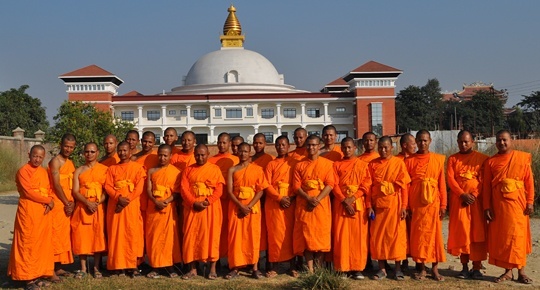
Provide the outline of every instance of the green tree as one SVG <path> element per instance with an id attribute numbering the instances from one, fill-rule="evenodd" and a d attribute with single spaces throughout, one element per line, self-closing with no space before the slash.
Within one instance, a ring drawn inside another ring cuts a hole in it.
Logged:
<path id="1" fill-rule="evenodd" d="M 442 101 L 442 97 L 440 85 L 438 79 L 429 79 L 425 85 L 421 87 L 411 85 L 399 92 L 396 98 L 396 116 L 399 132 L 406 132 L 412 130 L 428 129 L 429 130 L 436 130 L 440 128 L 443 121 L 444 105 Z"/>
<path id="2" fill-rule="evenodd" d="M 521 137 L 526 133 L 527 133 L 527 124 L 523 110 L 520 107 L 514 106 L 515 111 L 510 115 L 507 119 L 508 126 L 511 132 L 517 133 L 517 135 Z"/>
<path id="3" fill-rule="evenodd" d="M 540 91 L 535 91 L 528 95 L 522 95 L 522 100 L 516 105 L 523 109 L 526 121 L 528 125 L 530 130 L 536 132 L 540 132 Z"/>
<path id="4" fill-rule="evenodd" d="M 36 131 L 41 130 L 46 132 L 49 126 L 49 122 L 47 121 L 45 109 L 38 98 L 34 98 L 27 94 L 26 91 L 29 87 L 28 85 L 22 85 L 17 89 L 13 88 L 7 91 L 0 92 L 0 135 L 11 136 L 14 129 L 19 127 L 25 130 L 25 137 L 33 137 Z"/>
<path id="5" fill-rule="evenodd" d="M 464 103 L 464 107 L 461 113 L 464 128 L 478 134 L 483 134 L 486 136 L 494 136 L 495 132 L 496 132 L 504 127 L 504 116 L 503 112 L 504 102 L 496 95 L 492 92 L 488 91 L 478 91 L 472 98 L 470 101 L 462 102 Z"/>
<path id="6" fill-rule="evenodd" d="M 47 136 L 47 141 L 58 145 L 63 134 L 70 133 L 74 135 L 77 139 L 77 146 L 73 154 L 73 159 L 77 166 L 85 162 L 82 156 L 83 144 L 90 142 L 95 142 L 101 145 L 103 138 L 110 133 L 121 138 L 130 130 L 134 128 L 134 124 L 113 117 L 111 113 L 99 110 L 90 104 L 79 102 L 74 102 L 64 101 L 58 109 L 58 114 L 53 118 L 57 124 L 51 127 Z M 103 155 L 104 151 L 102 147 L 100 150 Z"/>

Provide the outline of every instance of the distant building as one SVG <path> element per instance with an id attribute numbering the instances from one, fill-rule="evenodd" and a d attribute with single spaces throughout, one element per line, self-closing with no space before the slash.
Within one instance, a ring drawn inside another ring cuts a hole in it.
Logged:
<path id="1" fill-rule="evenodd" d="M 493 84 L 486 84 L 482 82 L 475 82 L 469 85 L 464 84 L 462 91 L 444 92 L 443 95 L 443 101 L 470 101 L 474 95 L 482 91 L 491 92 L 501 99 L 503 102 L 503 104 L 506 103 L 508 97 L 505 90 L 495 90 Z"/>
<path id="2" fill-rule="evenodd" d="M 279 73 L 268 59 L 256 52 L 243 48 L 245 37 L 235 13 L 236 9 L 231 5 L 220 39 L 222 45 L 221 49 L 204 55 L 194 63 L 181 85 L 161 94 L 145 95 L 135 91 L 118 96 L 118 88 L 124 82 L 119 77 L 95 65 L 91 65 L 59 76 L 67 86 L 68 100 L 92 103 L 100 109 L 109 110 L 117 117 L 134 123 L 139 132 L 151 130 L 160 138 L 167 127 L 175 127 L 179 133 L 189 129 L 195 132 L 199 143 L 215 144 L 218 133 L 227 132 L 233 135 L 240 135 L 250 141 L 255 133 L 263 133 L 271 144 L 280 135 L 292 136 L 294 130 L 301 126 L 311 134 L 320 134 L 323 126 L 331 124 L 337 128 L 339 139 L 348 136 L 359 138 L 365 131 L 373 131 L 379 135 L 391 135 L 396 133 L 395 108 L 395 82 L 402 71 L 374 61 L 369 61 L 325 86 L 320 92 L 303 91 L 285 83 L 283 75 Z"/>

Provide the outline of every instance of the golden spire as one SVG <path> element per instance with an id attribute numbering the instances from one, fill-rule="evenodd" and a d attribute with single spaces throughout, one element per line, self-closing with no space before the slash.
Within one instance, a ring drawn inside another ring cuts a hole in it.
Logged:
<path id="1" fill-rule="evenodd" d="M 225 22 L 223 29 L 223 34 L 220 38 L 223 47 L 242 47 L 245 39 L 245 35 L 242 35 L 242 31 L 240 23 L 236 16 L 235 11 L 236 13 L 236 9 L 232 4 L 228 9 L 229 14 Z"/>

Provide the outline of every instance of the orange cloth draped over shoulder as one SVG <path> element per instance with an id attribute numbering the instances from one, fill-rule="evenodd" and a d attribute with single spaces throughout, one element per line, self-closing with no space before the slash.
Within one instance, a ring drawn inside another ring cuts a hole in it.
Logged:
<path id="1" fill-rule="evenodd" d="M 305 250 L 316 252 L 329 252 L 331 249 L 331 239 L 332 213 L 330 201 L 330 197 L 327 196 L 321 200 L 319 205 L 311 212 L 307 211 L 307 201 L 301 197 L 297 197 L 295 213 L 295 222 L 293 236 L 293 241 L 294 253 L 297 255 L 304 255 Z M 333 162 L 325 158 L 318 157 L 315 161 L 307 158 L 297 164 L 294 169 L 293 180 L 293 193 L 297 193 L 300 188 L 311 197 L 318 196 L 323 189 L 327 186 L 334 188 L 336 183 L 336 179 L 333 167 Z"/>
<path id="2" fill-rule="evenodd" d="M 220 257 L 220 240 L 223 216 L 220 197 L 222 196 L 225 182 L 220 169 L 217 165 L 208 162 L 203 165 L 194 164 L 189 166 L 182 172 L 181 183 L 181 190 L 183 201 L 183 213 L 184 217 L 183 232 L 183 243 L 182 248 L 184 263 L 190 263 L 195 261 L 212 262 L 217 261 Z M 206 200 L 211 204 L 207 208 L 202 211 L 198 212 L 193 209 L 194 202 L 202 202 Z"/>
<path id="3" fill-rule="evenodd" d="M 371 183 L 371 178 L 368 169 L 368 164 L 356 157 L 349 159 L 345 159 L 334 162 L 333 166 L 335 173 L 338 178 L 338 183 L 333 189 L 334 194 L 333 207 L 334 212 L 333 217 L 333 260 L 335 268 L 339 271 L 361 271 L 365 268 L 368 254 L 368 219 L 365 206 L 365 199 L 369 191 Z M 347 197 L 352 197 L 356 198 L 352 205 L 356 212 L 353 216 L 347 214 L 342 203 Z"/>
<path id="4" fill-rule="evenodd" d="M 252 208 L 250 214 L 243 218 L 238 218 L 237 213 L 237 206 L 229 199 L 229 216 L 228 243 L 229 247 L 228 252 L 228 262 L 231 269 L 257 263 L 259 259 L 261 232 L 261 218 L 262 214 L 259 200 Z M 248 166 L 233 173 L 233 193 L 241 203 L 246 205 L 250 203 L 257 193 L 269 187 L 269 184 L 261 167 L 254 164 L 249 164 Z"/>
<path id="5" fill-rule="evenodd" d="M 376 151 L 374 151 L 370 153 L 364 153 L 357 157 L 361 160 L 367 163 L 368 163 L 375 159 L 380 157 L 379 153 Z"/>
<path id="6" fill-rule="evenodd" d="M 153 150 L 151 153 L 140 156 L 139 158 L 135 160 L 136 163 L 141 164 L 146 172 L 151 169 L 158 166 L 159 162 L 157 152 L 157 150 Z M 148 206 L 148 196 L 145 191 L 144 191 L 140 198 L 140 202 L 143 221 L 143 226 L 146 232 L 146 210 Z"/>
<path id="7" fill-rule="evenodd" d="M 143 258 L 144 246 L 144 242 L 143 223 L 140 208 L 140 196 L 143 192 L 146 173 L 142 165 L 132 161 L 118 164 L 109 167 L 106 179 L 105 188 L 109 198 L 107 207 L 106 224 L 108 243 L 108 249 L 107 270 L 135 269 L 138 264 L 138 258 Z M 129 204 L 117 213 L 115 212 L 119 197 L 124 197 L 130 200 Z"/>
<path id="8" fill-rule="evenodd" d="M 307 148 L 305 147 L 301 147 L 303 148 L 297 148 L 289 153 L 288 156 L 299 161 L 306 157 L 307 157 Z"/>
<path id="9" fill-rule="evenodd" d="M 62 264 L 70 264 L 74 262 L 73 255 L 72 256 L 70 217 L 65 214 L 64 209 L 64 205 L 58 197 L 53 185 L 51 172 L 49 167 L 49 173 L 55 206 L 51 212 L 52 216 L 53 236 L 53 243 L 55 258 L 55 262 L 59 262 Z M 67 159 L 63 165 L 59 168 L 60 179 L 60 183 L 67 200 L 73 202 L 74 200 L 72 193 L 73 178 L 73 174 L 75 170 L 74 164 L 71 160 Z"/>
<path id="10" fill-rule="evenodd" d="M 102 164 L 108 167 L 119 163 L 120 161 L 120 159 L 117 153 L 114 154 L 114 155 L 105 159 L 99 162 Z"/>
<path id="11" fill-rule="evenodd" d="M 265 214 L 261 214 L 261 238 L 260 251 L 266 251 L 268 248 L 268 234 L 266 218 Z M 274 156 L 271 155 L 267 153 L 266 153 L 261 156 L 252 162 L 253 164 L 261 166 L 264 172 L 265 169 L 268 163 L 274 160 Z M 264 212 L 264 210 L 266 202 L 266 196 L 264 193 L 261 199 L 261 207 Z"/>
<path id="12" fill-rule="evenodd" d="M 221 235 L 219 244 L 220 246 L 220 251 L 219 258 L 226 258 L 228 250 L 228 212 L 229 198 L 228 194 L 225 193 L 221 195 L 222 219 Z M 215 164 L 220 168 L 225 183 L 226 183 L 228 171 L 231 167 L 239 163 L 239 158 L 231 153 L 227 152 L 228 153 L 219 153 L 209 158 L 208 162 Z M 226 186 L 224 186 L 225 191 Z"/>
<path id="13" fill-rule="evenodd" d="M 52 276 L 54 272 L 54 257 L 52 239 L 52 213 L 44 214 L 44 205 L 49 203 L 53 199 L 47 171 L 42 167 L 33 167 L 28 163 L 20 168 L 16 175 L 16 183 L 19 194 L 19 200 L 14 225 L 13 237 L 7 274 L 14 280 L 32 280 L 44 276 Z"/>
<path id="14" fill-rule="evenodd" d="M 445 262 L 446 258 L 442 233 L 442 223 L 439 217 L 439 213 L 441 209 L 446 209 L 447 205 L 447 194 L 444 173 L 444 166 L 445 156 L 431 152 L 424 154 L 415 154 L 409 158 L 405 159 L 406 166 L 412 181 L 409 190 L 409 206 L 412 212 L 410 239 L 410 254 L 415 262 L 426 263 L 441 262 Z"/>
<path id="15" fill-rule="evenodd" d="M 196 163 L 193 151 L 187 153 L 180 150 L 179 152 L 173 154 L 171 158 L 170 163 L 176 167 L 181 171 L 183 171 L 186 167 Z"/>
<path id="16" fill-rule="evenodd" d="M 172 266 L 173 264 L 182 262 L 181 249 L 181 243 L 178 231 L 178 217 L 176 201 L 172 201 L 163 210 L 157 210 L 154 202 L 149 200 L 146 208 L 145 233 L 145 241 L 146 253 L 150 265 L 154 268 L 159 268 Z M 152 187 L 152 196 L 158 200 L 164 200 L 169 198 L 174 193 L 180 193 L 180 171 L 174 166 L 170 164 L 155 171 L 149 176 Z M 145 191 L 143 194 L 148 195 Z"/>
<path id="17" fill-rule="evenodd" d="M 524 152 L 514 150 L 506 154 L 496 154 L 487 160 L 484 165 L 483 194 L 483 203 L 485 208 L 491 210 L 494 216 L 493 220 L 488 223 L 488 241 L 489 263 L 507 269 L 526 267 L 526 258 L 532 251 L 530 220 L 529 216 L 523 213 L 527 204 L 534 204 L 534 180 L 531 165 L 531 154 Z"/>
<path id="18" fill-rule="evenodd" d="M 344 155 L 343 154 L 339 145 L 335 145 L 331 151 L 329 151 L 321 153 L 319 157 L 323 157 L 331 161 L 338 161 L 342 159 Z"/>
<path id="19" fill-rule="evenodd" d="M 371 257 L 376 260 L 393 260 L 398 261 L 405 260 L 407 256 L 407 232 L 405 220 L 401 220 L 401 210 L 407 209 L 408 203 L 408 188 L 411 181 L 404 162 L 400 159 L 392 156 L 390 159 L 376 158 L 369 163 L 369 169 L 372 180 L 371 190 L 368 198 L 366 204 L 374 210 L 375 214 L 375 219 L 371 221 L 370 232 L 370 247 Z"/>
<path id="20" fill-rule="evenodd" d="M 449 157 L 447 164 L 447 181 L 450 188 L 449 225 L 449 230 L 447 248 L 448 253 L 457 256 L 464 254 L 470 254 L 469 258 L 473 261 L 481 261 L 487 259 L 487 254 L 486 231 L 487 223 L 484 214 L 482 196 L 483 162 L 488 159 L 488 156 L 476 151 L 473 151 L 467 154 L 457 153 Z M 466 193 L 476 196 L 475 202 L 469 206 L 463 206 L 460 195 Z"/>
<path id="21" fill-rule="evenodd" d="M 295 208 L 296 202 L 292 202 L 290 206 L 285 209 L 280 206 L 280 201 L 283 196 L 293 196 L 292 187 L 292 170 L 298 161 L 290 156 L 277 158 L 267 164 L 265 171 L 266 177 L 274 190 L 266 190 L 266 202 L 264 210 L 267 223 L 266 225 L 268 233 L 268 258 L 269 262 L 281 262 L 290 260 L 294 257 L 293 244 L 293 232 L 295 216 Z"/>
<path id="22" fill-rule="evenodd" d="M 94 213 L 87 211 L 86 206 L 77 201 L 71 220 L 71 236 L 74 255 L 87 255 L 106 251 L 107 245 L 105 235 L 105 203 L 100 203 Z M 97 162 L 93 167 L 79 174 L 78 178 L 79 184 L 79 193 L 90 202 L 99 202 L 104 194 L 103 189 L 106 178 L 106 174 L 108 167 Z"/>

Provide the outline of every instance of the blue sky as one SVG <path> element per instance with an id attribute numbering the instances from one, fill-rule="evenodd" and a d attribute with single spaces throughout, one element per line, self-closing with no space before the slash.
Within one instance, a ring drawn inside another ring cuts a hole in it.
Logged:
<path id="1" fill-rule="evenodd" d="M 443 90 L 458 90 L 465 83 L 480 81 L 493 84 L 498 89 L 508 89 L 510 98 L 507 105 L 518 103 L 522 95 L 540 89 L 540 18 L 540 1 L 353 1 L 233 1 L 246 38 L 245 47 L 260 53 L 270 60 L 281 74 L 285 74 L 285 82 L 300 89 L 317 91 L 328 83 L 371 59 L 405 71 L 397 81 L 397 91 L 409 85 L 424 85 L 429 78 L 438 78 Z M 0 91 L 29 84 L 29 94 L 42 100 L 50 120 L 57 112 L 57 108 L 67 97 L 63 83 L 57 76 L 93 63 L 115 74 L 126 82 L 120 87 L 120 94 L 135 90 L 145 94 L 154 94 L 180 85 L 182 78 L 199 57 L 220 47 L 219 38 L 231 1 L 14 1 L 3 1 L 0 11 Z"/>

